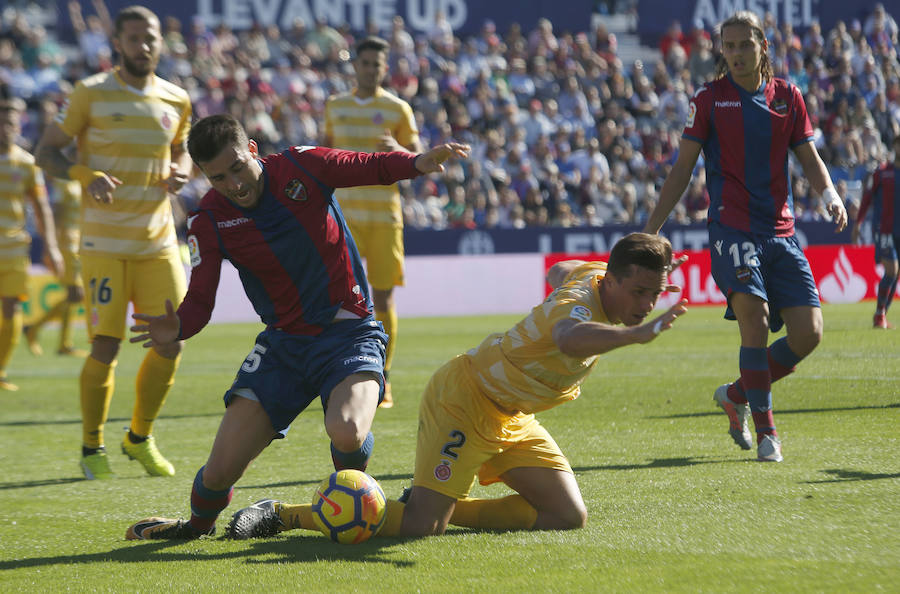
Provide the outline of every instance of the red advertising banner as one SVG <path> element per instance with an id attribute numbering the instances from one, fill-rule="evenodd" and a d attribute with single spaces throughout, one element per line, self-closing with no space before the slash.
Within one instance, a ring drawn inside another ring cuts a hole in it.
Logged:
<path id="1" fill-rule="evenodd" d="M 849 303 L 875 299 L 879 280 L 883 272 L 882 267 L 874 263 L 874 251 L 873 246 L 818 245 L 807 247 L 804 251 L 809 261 L 822 301 L 829 303 Z M 725 300 L 712 278 L 709 253 L 705 250 L 677 252 L 677 255 L 687 254 L 688 260 L 670 276 L 670 282 L 681 287 L 683 296 L 693 305 L 724 304 Z M 545 271 L 557 262 L 570 259 L 593 260 L 605 260 L 609 254 L 549 254 L 545 256 Z M 658 307 L 667 307 L 675 302 L 677 295 L 663 295 Z M 551 286 L 545 285 L 545 294 L 549 294 Z"/>

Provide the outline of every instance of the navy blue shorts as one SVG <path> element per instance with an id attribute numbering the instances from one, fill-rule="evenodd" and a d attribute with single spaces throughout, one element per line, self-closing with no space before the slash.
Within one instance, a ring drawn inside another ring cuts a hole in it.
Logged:
<path id="1" fill-rule="evenodd" d="M 884 260 L 898 260 L 897 246 L 899 238 L 889 233 L 874 233 L 874 252 L 876 265 L 880 263 Z"/>
<path id="2" fill-rule="evenodd" d="M 380 384 L 379 401 L 383 398 L 385 349 L 388 339 L 380 322 L 371 317 L 363 320 L 345 320 L 333 323 L 317 336 L 292 335 L 281 331 L 267 329 L 260 333 L 252 350 L 244 360 L 231 387 L 223 396 L 227 407 L 236 394 L 258 400 L 269 417 L 275 430 L 284 435 L 293 421 L 316 397 L 321 396 L 323 409 L 327 407 L 327 400 L 332 390 L 350 374 L 370 371 Z"/>
<path id="3" fill-rule="evenodd" d="M 735 230 L 715 222 L 709 222 L 709 234 L 712 274 L 717 285 L 729 301 L 725 314 L 726 319 L 734 320 L 735 316 L 730 306 L 730 296 L 734 293 L 746 293 L 755 295 L 768 302 L 770 315 L 769 323 L 771 331 L 776 332 L 784 325 L 779 312 L 786 307 L 807 306 L 820 307 L 818 292 L 808 261 L 795 237 L 774 237 Z"/>

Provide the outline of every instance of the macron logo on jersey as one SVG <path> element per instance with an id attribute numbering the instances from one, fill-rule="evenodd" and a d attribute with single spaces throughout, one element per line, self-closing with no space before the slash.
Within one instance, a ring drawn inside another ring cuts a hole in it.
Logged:
<path id="1" fill-rule="evenodd" d="M 716 100 L 715 103 L 715 107 L 728 108 L 738 108 L 742 107 L 742 103 L 736 100 L 728 101 L 720 101 Z"/>
<path id="2" fill-rule="evenodd" d="M 250 222 L 250 219 L 245 217 L 239 217 L 239 218 L 222 221 L 217 221 L 217 227 L 220 229 L 230 228 Z"/>

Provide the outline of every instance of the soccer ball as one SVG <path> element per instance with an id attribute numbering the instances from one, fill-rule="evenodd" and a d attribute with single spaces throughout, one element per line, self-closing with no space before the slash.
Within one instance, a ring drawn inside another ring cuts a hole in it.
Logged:
<path id="1" fill-rule="evenodd" d="M 376 480 L 362 471 L 346 469 L 332 474 L 317 487 L 312 500 L 312 510 L 314 523 L 323 533 L 334 541 L 343 544 L 354 544 L 361 543 L 377 533 L 383 524 L 386 516 L 386 499 L 382 489 Z"/>

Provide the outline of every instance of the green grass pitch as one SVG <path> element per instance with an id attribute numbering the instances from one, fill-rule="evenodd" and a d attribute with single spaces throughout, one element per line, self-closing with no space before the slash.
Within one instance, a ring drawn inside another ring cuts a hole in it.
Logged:
<path id="1" fill-rule="evenodd" d="M 20 345 L 9 368 L 21 391 L 0 393 L 0 590 L 7 592 L 220 592 L 229 590 L 279 592 L 480 592 L 490 588 L 505 592 L 758 592 L 867 592 L 900 590 L 900 332 L 871 329 L 872 303 L 825 306 L 826 339 L 797 372 L 774 386 L 776 422 L 784 444 L 784 463 L 762 465 L 730 442 L 725 416 L 714 407 L 712 390 L 737 374 L 738 328 L 722 319 L 722 308 L 694 308 L 651 345 L 625 347 L 601 357 L 580 399 L 539 415 L 573 464 L 590 514 L 586 529 L 568 532 L 479 533 L 453 528 L 442 537 L 413 540 L 377 538 L 358 546 L 337 546 L 318 533 L 294 531 L 266 540 L 235 542 L 214 538 L 185 543 L 124 541 L 127 525 L 149 515 L 187 517 L 191 480 L 207 455 L 223 411 L 221 398 L 259 328 L 255 325 L 213 325 L 188 342 L 177 381 L 154 431 L 161 449 L 177 467 L 175 478 L 151 478 L 119 452 L 118 444 L 131 413 L 140 347 L 124 345 L 106 437 L 116 480 L 85 482 L 79 470 L 80 426 L 78 379 L 81 362 L 50 355 L 35 359 Z M 396 407 L 378 412 L 375 423 L 376 449 L 369 470 L 393 499 L 412 478 L 419 392 L 432 372 L 448 358 L 479 343 L 487 332 L 505 330 L 517 316 L 402 319 L 393 380 Z M 296 420 L 287 440 L 273 444 L 248 468 L 219 524 L 220 533 L 230 513 L 264 496 L 295 502 L 309 500 L 316 484 L 332 470 L 318 403 Z M 475 496 L 501 496 L 506 490 L 498 485 L 474 490 Z M 49 328 L 43 336 L 44 351 L 55 352 L 55 332 Z"/>

